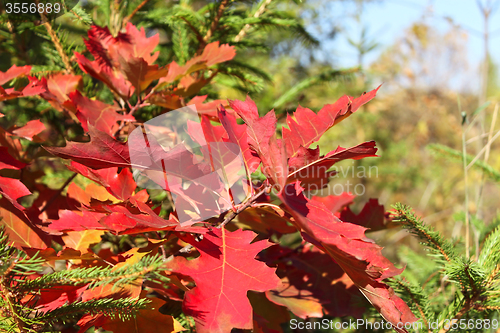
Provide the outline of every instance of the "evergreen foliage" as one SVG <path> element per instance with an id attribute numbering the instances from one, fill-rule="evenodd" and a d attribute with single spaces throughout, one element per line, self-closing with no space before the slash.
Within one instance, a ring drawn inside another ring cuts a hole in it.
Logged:
<path id="1" fill-rule="evenodd" d="M 47 332 L 68 323 L 73 323 L 84 314 L 103 314 L 112 318 L 117 316 L 124 321 L 134 315 L 138 310 L 146 308 L 148 299 L 121 298 L 117 299 L 109 298 L 94 299 L 86 301 L 77 301 L 70 304 L 62 304 L 57 308 L 46 311 L 38 311 L 32 308 L 31 300 L 36 299 L 41 292 L 49 292 L 63 286 L 85 286 L 90 290 L 100 286 L 111 285 L 115 288 L 123 288 L 126 284 L 130 284 L 139 279 L 144 279 L 154 282 L 165 281 L 165 277 L 160 274 L 165 269 L 163 260 L 158 256 L 145 256 L 136 264 L 125 266 L 115 270 L 111 267 L 104 267 L 78 268 L 53 272 L 31 279 L 25 277 L 42 271 L 45 261 L 36 254 L 29 258 L 25 252 L 14 247 L 10 244 L 3 225 L 0 230 L 0 332 Z"/>
<path id="2" fill-rule="evenodd" d="M 443 237 L 441 233 L 426 225 L 420 218 L 415 215 L 409 207 L 401 204 L 395 204 L 394 209 L 394 222 L 401 224 L 420 240 L 424 245 L 432 250 L 433 255 L 425 257 L 407 248 L 399 254 L 408 265 L 401 279 L 393 279 L 391 284 L 413 308 L 415 314 L 420 318 L 430 331 L 451 331 L 459 327 L 451 327 L 453 318 L 458 323 L 468 322 L 481 323 L 496 321 L 498 324 L 499 297 L 500 287 L 499 283 L 500 257 L 500 227 L 482 236 L 485 240 L 480 247 L 479 252 L 469 259 L 459 252 L 460 244 L 450 242 Z M 467 332 L 483 332 L 486 327 L 466 326 Z M 432 327 L 431 323 L 439 323 L 438 327 Z"/>

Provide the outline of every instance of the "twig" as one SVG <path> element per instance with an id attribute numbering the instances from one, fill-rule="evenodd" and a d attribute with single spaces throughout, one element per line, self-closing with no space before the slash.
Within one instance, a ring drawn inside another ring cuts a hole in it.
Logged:
<path id="1" fill-rule="evenodd" d="M 45 206 L 41 209 L 40 213 L 44 212 L 56 199 L 58 195 L 60 195 L 64 188 L 69 185 L 69 184 L 77 175 L 77 173 L 74 173 L 71 177 L 66 180 L 66 181 L 61 187 L 47 202 Z"/>
<path id="2" fill-rule="evenodd" d="M 251 25 L 247 23 L 240 31 L 236 37 L 234 38 L 234 42 L 239 42 L 247 33 L 251 26 Z M 259 8 L 252 17 L 257 18 L 265 12 L 266 7 L 270 4 L 272 0 L 267 0 L 263 2 Z"/>
<path id="3" fill-rule="evenodd" d="M 123 21 L 123 22 L 122 26 L 126 25 L 140 9 L 146 5 L 149 1 L 150 0 L 143 0 L 132 12 L 132 13 L 127 16 Z"/>
<path id="4" fill-rule="evenodd" d="M 60 56 L 66 68 L 66 71 L 73 75 L 75 75 L 75 73 L 70 63 L 68 56 L 67 56 L 55 31 L 54 31 L 50 22 L 45 22 L 44 25 L 54 44 L 56 49 Z M 41 19 L 46 19 L 45 15 L 42 13 L 39 15 L 43 15 Z"/>
<path id="5" fill-rule="evenodd" d="M 209 40 L 210 39 L 217 28 L 220 20 L 226 8 L 230 1 L 231 0 L 222 0 L 217 10 L 216 16 L 214 18 L 211 24 L 209 29 L 206 34 L 203 38 L 203 43 L 200 43 L 200 44 L 197 51 L 198 55 L 202 51 Z"/>
<path id="6" fill-rule="evenodd" d="M 231 210 L 228 214 L 224 219 L 224 220 L 221 224 L 216 227 L 219 228 L 223 228 L 226 224 L 230 222 L 240 213 L 244 210 L 249 207 L 254 203 L 256 199 L 267 191 L 267 187 L 264 187 L 261 191 L 254 195 L 246 202 L 242 205 L 237 207 L 236 211 Z"/>
<path id="7" fill-rule="evenodd" d="M 180 249 L 176 252 L 170 255 L 170 256 L 163 260 L 164 261 L 168 261 L 172 259 L 177 255 L 185 253 L 189 253 L 190 252 L 192 248 L 195 248 L 190 244 L 187 245 Z"/>
<path id="8" fill-rule="evenodd" d="M 134 107 L 132 107 L 128 113 L 128 115 L 132 116 L 137 110 L 143 107 L 151 105 L 149 104 L 151 103 L 143 102 L 141 100 L 139 96 L 139 99 Z M 126 122 L 124 121 L 122 121 L 118 129 L 115 131 L 114 136 L 116 137 L 125 126 Z M 152 95 L 153 91 L 152 91 L 146 96 L 145 96 L 143 100 L 146 100 Z"/>

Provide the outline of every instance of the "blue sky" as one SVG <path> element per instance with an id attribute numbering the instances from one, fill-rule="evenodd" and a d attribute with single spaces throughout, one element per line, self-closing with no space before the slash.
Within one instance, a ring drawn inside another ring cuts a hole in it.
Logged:
<path id="1" fill-rule="evenodd" d="M 369 35 L 379 42 L 383 46 L 366 57 L 367 63 L 376 59 L 382 50 L 395 42 L 412 23 L 419 20 L 431 7 L 435 18 L 432 21 L 435 27 L 444 31 L 448 25 L 444 17 L 452 18 L 453 22 L 463 28 L 468 35 L 467 43 L 468 57 L 471 66 L 477 66 L 483 55 L 484 46 L 482 37 L 477 34 L 483 32 L 483 19 L 475 0 L 382 0 L 381 2 L 367 3 L 364 8 L 362 19 L 364 23 L 369 29 Z M 492 33 L 490 39 L 490 53 L 495 63 L 500 64 L 500 7 L 491 15 L 489 28 Z M 356 64 L 355 53 L 352 47 L 348 44 L 344 34 L 334 41 L 337 58 L 337 63 L 342 66 L 348 67 Z M 349 33 L 353 32 L 354 37 L 359 27 L 354 19 L 344 20 L 343 28 Z M 339 1 L 331 4 L 333 9 L 345 13 L 348 6 L 345 2 Z M 355 7 L 351 6 L 351 13 L 355 11 Z M 489 0 L 479 0 L 484 3 Z M 500 0 L 490 0 L 498 3 Z"/>

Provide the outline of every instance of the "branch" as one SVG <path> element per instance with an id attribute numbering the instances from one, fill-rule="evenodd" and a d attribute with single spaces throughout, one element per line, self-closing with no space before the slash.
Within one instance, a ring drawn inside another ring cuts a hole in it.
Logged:
<path id="1" fill-rule="evenodd" d="M 123 20 L 122 27 L 127 24 L 140 9 L 146 5 L 149 1 L 150 0 L 143 0 L 132 12 L 131 14 L 130 14 Z"/>
<path id="2" fill-rule="evenodd" d="M 49 22 L 45 22 L 44 25 L 45 26 L 47 31 L 50 36 L 52 41 L 64 64 L 67 72 L 73 75 L 75 75 L 75 73 L 71 65 L 68 57 L 64 51 L 59 38 Z M 42 16 L 43 14 L 42 19 L 46 19 L 44 13 L 40 13 Z"/>
<path id="3" fill-rule="evenodd" d="M 230 1 L 231 0 L 222 0 L 217 10 L 216 16 L 214 18 L 211 24 L 209 29 L 206 34 L 203 38 L 203 43 L 200 43 L 200 45 L 197 52 L 198 53 L 203 49 L 216 30 L 218 26 L 220 20 L 224 12 Z"/>
<path id="4" fill-rule="evenodd" d="M 236 37 L 234 38 L 234 42 L 239 42 L 247 33 L 251 26 L 250 24 L 246 24 L 240 31 Z M 257 11 L 253 16 L 254 18 L 258 18 L 259 16 L 263 14 L 266 8 L 271 2 L 273 0 L 265 0 L 261 5 Z"/>
<path id="5" fill-rule="evenodd" d="M 230 222 L 240 213 L 244 210 L 249 207 L 254 203 L 256 199 L 267 191 L 267 187 L 264 187 L 261 191 L 254 195 L 247 201 L 242 205 L 237 207 L 236 211 L 231 210 L 228 214 L 224 219 L 224 221 L 216 228 L 223 228 L 226 224 Z"/>

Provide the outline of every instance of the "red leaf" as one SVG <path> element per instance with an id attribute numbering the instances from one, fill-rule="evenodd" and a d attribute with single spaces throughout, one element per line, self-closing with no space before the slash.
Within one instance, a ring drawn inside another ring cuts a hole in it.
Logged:
<path id="1" fill-rule="evenodd" d="M 343 208 L 351 204 L 356 196 L 349 193 L 345 192 L 338 196 L 334 195 L 330 195 L 325 197 L 313 196 L 312 199 L 323 204 L 326 208 L 332 212 L 338 217 Z M 347 220 L 346 222 L 351 222 Z"/>
<path id="2" fill-rule="evenodd" d="M 133 194 L 137 186 L 129 169 L 125 168 L 119 174 L 117 167 L 95 170 L 89 168 L 76 162 L 72 161 L 70 165 L 67 166 L 69 170 L 78 173 L 99 184 L 106 188 L 106 190 L 120 200 L 124 201 L 130 198 Z M 83 199 L 82 203 L 88 202 L 90 199 L 87 200 Z M 84 191 L 78 188 L 76 191 Z M 82 195 L 78 194 L 77 197 Z"/>
<path id="3" fill-rule="evenodd" d="M 23 305 L 26 306 L 35 307 L 36 310 L 44 314 L 47 312 L 55 310 L 66 304 L 70 304 L 78 300 L 81 296 L 83 292 L 87 289 L 87 285 L 82 286 L 54 286 L 49 289 L 41 289 L 40 294 L 34 297 L 30 297 L 29 302 Z"/>
<path id="4" fill-rule="evenodd" d="M 395 325 L 399 323 L 414 322 L 416 318 L 405 303 L 397 296 L 391 288 L 381 281 L 385 279 L 400 274 L 403 269 L 396 269 L 392 263 L 382 255 L 381 248 L 371 240 L 365 237 L 365 228 L 349 223 L 345 223 L 341 221 L 321 203 L 316 201 L 307 199 L 304 194 L 296 189 L 294 184 L 289 184 L 278 196 L 290 210 L 298 226 L 302 231 L 306 240 L 312 242 L 333 258 L 338 263 L 364 295 L 370 301 L 386 320 Z M 407 332 L 403 329 L 395 329 L 399 332 Z"/>
<path id="5" fill-rule="evenodd" d="M 353 223 L 370 229 L 370 231 L 376 231 L 398 226 L 394 223 L 390 223 L 388 216 L 385 211 L 384 206 L 379 204 L 377 199 L 370 199 L 365 205 L 359 214 L 355 214 L 351 211 L 350 207 L 346 207 L 340 214 L 340 219 L 343 221 Z"/>
<path id="6" fill-rule="evenodd" d="M 103 82 L 112 90 L 125 100 L 128 100 L 133 92 L 133 88 L 130 82 L 128 82 L 120 72 L 113 71 L 112 67 L 107 66 L 102 64 L 98 61 L 91 61 L 81 54 L 75 51 L 75 56 L 78 63 L 82 71 Z"/>
<path id="7" fill-rule="evenodd" d="M 82 95 L 78 90 L 69 94 L 70 101 L 76 106 L 77 113 L 76 115 L 85 131 L 89 131 L 88 125 L 92 125 L 98 130 L 104 132 L 109 135 L 113 135 L 118 127 L 117 121 L 136 121 L 133 116 L 122 115 L 117 112 L 119 110 L 118 106 L 106 104 L 98 100 L 92 100 Z"/>
<path id="8" fill-rule="evenodd" d="M 3 169 L 11 169 L 18 170 L 24 168 L 27 164 L 24 163 L 17 160 L 10 155 L 7 147 L 0 147 L 0 170 Z"/>
<path id="9" fill-rule="evenodd" d="M 32 96 L 39 95 L 47 91 L 46 79 L 44 78 L 43 77 L 41 81 L 39 81 L 35 78 L 31 77 L 29 77 L 30 83 L 23 89 L 22 94 L 24 96 Z"/>
<path id="10" fill-rule="evenodd" d="M 24 196 L 32 194 L 20 180 L 10 178 L 0 177 L 0 193 L 15 206 L 18 210 L 25 210 L 25 208 L 18 203 L 17 199 Z"/>
<path id="11" fill-rule="evenodd" d="M 219 45 L 219 42 L 214 42 L 209 44 L 205 47 L 201 56 L 201 61 L 205 61 L 208 67 L 212 66 L 216 64 L 228 61 L 234 58 L 236 54 L 235 47 L 227 44 Z"/>
<path id="12" fill-rule="evenodd" d="M 39 119 L 35 119 L 37 120 L 32 120 L 28 122 L 25 126 L 18 128 L 12 131 L 12 133 L 16 136 L 24 138 L 28 140 L 33 141 L 33 137 L 40 133 L 47 128 L 45 126 Z"/>
<path id="13" fill-rule="evenodd" d="M 286 144 L 287 152 L 291 158 L 296 155 L 300 147 L 308 148 L 314 142 L 318 141 L 321 136 L 330 128 L 356 111 L 361 106 L 375 97 L 377 91 L 380 87 L 363 95 L 355 99 L 349 96 L 343 96 L 334 104 L 325 105 L 317 114 L 310 110 L 299 106 L 293 116 L 287 115 L 287 123 L 289 128 L 283 128 L 283 138 Z"/>
<path id="14" fill-rule="evenodd" d="M 106 216 L 106 214 L 102 213 L 85 211 L 81 212 L 72 211 L 68 210 L 59 210 L 59 219 L 54 221 L 49 225 L 49 229 L 60 231 L 70 231 L 95 230 L 104 230 L 107 228 L 105 226 L 99 223 L 100 219 Z"/>
<path id="15" fill-rule="evenodd" d="M 13 79 L 23 75 L 27 75 L 29 74 L 31 70 L 31 66 L 26 66 L 18 67 L 14 64 L 13 66 L 6 71 L 7 72 L 1 72 L 0 70 L 0 85 L 2 85 L 8 82 Z"/>
<path id="16" fill-rule="evenodd" d="M 202 96 L 196 96 L 191 99 L 186 105 L 193 105 L 196 107 L 196 111 L 201 114 L 208 116 L 212 119 L 219 120 L 218 115 L 218 110 L 219 106 L 227 107 L 229 105 L 227 100 L 216 100 L 204 103 L 207 98 L 207 94 Z M 229 113 L 234 115 L 234 111 L 230 110 Z"/>
<path id="17" fill-rule="evenodd" d="M 157 58 L 159 54 L 159 51 L 151 54 L 159 43 L 159 35 L 158 33 L 148 38 L 145 31 L 144 27 L 137 29 L 132 23 L 128 22 L 126 26 L 126 33 L 120 33 L 115 40 L 112 49 L 112 55 L 116 60 L 117 58 L 113 51 L 118 53 L 127 60 L 131 58 L 143 58 L 148 64 L 152 64 Z"/>
<path id="18" fill-rule="evenodd" d="M 268 142 L 275 133 L 277 120 L 273 111 L 267 113 L 264 117 L 260 118 L 259 115 L 258 110 L 254 102 L 247 96 L 245 103 L 237 100 L 229 101 L 231 108 L 243 119 L 247 126 L 248 143 L 260 156 L 268 150 Z"/>
<path id="19" fill-rule="evenodd" d="M 266 262 L 270 265 L 278 265 L 277 273 L 283 280 L 283 286 L 266 292 L 267 298 L 276 303 L 288 307 L 294 314 L 303 319 L 314 317 L 323 317 L 324 314 L 335 317 L 352 316 L 359 319 L 364 310 L 357 298 L 362 297 L 355 285 L 339 265 L 333 263 L 330 256 L 309 245 L 304 246 L 293 251 L 276 244 L 265 253 Z"/>
<path id="20" fill-rule="evenodd" d="M 70 159 L 91 168 L 100 169 L 114 167 L 130 167 L 130 158 L 127 144 L 121 142 L 114 139 L 114 138 L 90 125 L 89 126 L 89 133 L 91 141 L 87 143 L 70 142 L 64 147 L 43 147 L 49 152 L 54 155 L 58 156 L 62 158 Z"/>
<path id="21" fill-rule="evenodd" d="M 235 112 L 243 119 L 247 126 L 248 143 L 259 156 L 263 164 L 263 173 L 281 190 L 285 184 L 288 175 L 287 156 L 284 143 L 282 140 L 277 139 L 275 133 L 277 120 L 274 111 L 270 111 L 263 117 L 259 117 L 258 109 L 253 101 L 247 96 L 246 102 L 238 101 L 230 101 L 230 105 Z"/>
<path id="22" fill-rule="evenodd" d="M 31 248 L 44 249 L 51 244 L 51 237 L 28 220 L 25 215 L 15 208 L 9 202 L 4 199 L 0 199 L 0 225 L 5 225 L 7 233 L 9 236 L 9 240 L 13 242 L 15 247 L 21 249 L 25 247 Z"/>
<path id="23" fill-rule="evenodd" d="M 120 69 L 129 82 L 135 87 L 136 94 L 139 94 L 143 91 L 150 85 L 152 81 L 157 80 L 164 76 L 168 73 L 168 69 L 164 68 L 160 69 L 158 65 L 150 65 L 143 58 L 139 58 L 133 57 L 127 59 L 122 57 L 119 58 Z"/>
<path id="24" fill-rule="evenodd" d="M 247 296 L 247 290 L 264 291 L 274 288 L 280 284 L 279 280 L 272 269 L 268 267 L 263 263 L 255 260 L 255 256 L 262 250 L 271 244 L 266 241 L 260 241 L 251 243 L 257 234 L 250 231 L 238 230 L 232 233 L 224 229 L 215 229 L 205 235 L 202 241 L 197 242 L 191 237 L 187 240 L 200 251 L 200 257 L 189 261 L 184 258 L 177 257 L 171 267 L 175 272 L 192 277 L 198 286 L 185 293 L 184 304 L 184 313 L 194 317 L 198 333 L 230 333 L 232 328 L 253 329 L 252 309 Z"/>
<path id="25" fill-rule="evenodd" d="M 68 100 L 70 93 L 76 91 L 78 87 L 82 84 L 82 76 L 78 75 L 65 74 L 61 73 L 58 73 L 47 77 L 47 86 L 50 93 L 54 96 L 57 101 L 61 104 Z"/>
<path id="26" fill-rule="evenodd" d="M 218 41 L 206 45 L 202 55 L 192 58 L 183 66 L 179 66 L 175 61 L 169 64 L 167 76 L 160 79 L 159 84 L 160 85 L 171 83 L 179 79 L 196 71 L 198 71 L 222 62 L 228 61 L 234 58 L 236 54 L 235 48 L 226 44 L 220 45 Z"/>
<path id="27" fill-rule="evenodd" d="M 343 160 L 348 159 L 358 160 L 367 157 L 376 157 L 377 148 L 374 141 L 369 141 L 347 149 L 339 146 L 336 150 L 330 152 L 324 156 L 319 157 L 319 148 L 314 150 L 309 148 L 299 147 L 295 156 L 289 159 L 289 164 L 290 170 L 287 181 L 292 182 L 296 180 L 300 180 L 302 186 L 311 185 L 316 185 L 315 189 L 320 189 L 328 185 L 329 178 L 335 175 L 337 171 L 328 171 L 334 164 Z"/>
<path id="28" fill-rule="evenodd" d="M 218 117 L 220 121 L 227 133 L 230 141 L 239 145 L 241 151 L 245 161 L 247 168 L 250 173 L 254 172 L 259 166 L 260 160 L 256 153 L 250 149 L 250 146 L 247 141 L 248 138 L 247 133 L 247 126 L 237 124 L 236 119 L 233 115 L 229 114 L 224 108 L 220 108 L 222 109 L 218 112 Z"/>

